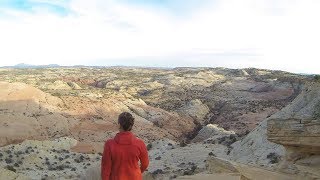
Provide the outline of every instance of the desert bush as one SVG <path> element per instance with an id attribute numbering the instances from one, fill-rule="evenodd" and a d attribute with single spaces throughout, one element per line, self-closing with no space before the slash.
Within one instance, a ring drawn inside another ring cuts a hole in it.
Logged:
<path id="1" fill-rule="evenodd" d="M 148 151 L 152 149 L 152 144 L 150 142 L 147 146 L 147 149 Z"/>
<path id="2" fill-rule="evenodd" d="M 52 92 L 52 96 L 61 97 L 62 95 L 62 94 L 58 92 L 54 92 L 53 94 Z"/>
<path id="3" fill-rule="evenodd" d="M 320 82 L 320 75 L 315 75 L 314 78 L 314 80 Z"/>
<path id="4" fill-rule="evenodd" d="M 315 119 L 320 119 L 320 101 L 316 104 L 313 115 Z"/>
<path id="5" fill-rule="evenodd" d="M 162 174 L 164 173 L 162 169 L 158 169 L 153 172 L 152 173 L 153 175 Z"/>
<path id="6" fill-rule="evenodd" d="M 163 127 L 163 124 L 161 122 L 157 121 L 156 120 L 153 124 L 158 127 L 161 128 Z"/>
<path id="7" fill-rule="evenodd" d="M 13 166 L 9 166 L 9 165 L 5 167 L 6 169 L 11 171 L 16 172 L 16 170 Z"/>
<path id="8" fill-rule="evenodd" d="M 188 145 L 187 144 L 184 140 L 180 142 L 180 147 L 184 147 Z"/>
<path id="9" fill-rule="evenodd" d="M 275 164 L 279 162 L 281 157 L 279 157 L 281 156 L 273 152 L 271 154 L 270 152 L 267 156 L 267 159 L 269 159 L 271 164 Z"/>
<path id="10" fill-rule="evenodd" d="M 192 165 L 192 166 L 190 170 L 189 168 L 184 171 L 183 175 L 191 175 L 195 174 L 195 170 L 197 169 L 197 165 Z"/>
<path id="11" fill-rule="evenodd" d="M 14 161 L 10 158 L 6 158 L 5 161 L 7 164 L 10 164 Z"/>
<path id="12" fill-rule="evenodd" d="M 231 134 L 229 137 L 230 141 L 230 144 L 232 144 L 237 141 L 237 138 L 235 134 Z"/>
<path id="13" fill-rule="evenodd" d="M 217 139 L 219 145 L 220 144 L 221 144 L 229 147 L 230 145 L 237 141 L 237 136 L 233 134 L 229 135 L 231 136 L 224 136 Z"/>
<path id="14" fill-rule="evenodd" d="M 147 96 L 151 94 L 152 92 L 149 90 L 140 90 L 139 92 L 138 90 L 138 95 L 141 96 Z"/>

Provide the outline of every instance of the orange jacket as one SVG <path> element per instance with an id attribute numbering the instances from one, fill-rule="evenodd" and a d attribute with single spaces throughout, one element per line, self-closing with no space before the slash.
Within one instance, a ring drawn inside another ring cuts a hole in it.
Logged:
<path id="1" fill-rule="evenodd" d="M 126 132 L 121 132 L 116 135 L 114 139 L 110 139 L 105 143 L 104 150 L 102 158 L 101 167 L 101 174 L 102 180 L 142 180 L 142 174 L 147 168 L 149 164 L 148 152 L 146 146 L 143 141 L 137 138 L 129 131 L 124 131 Z M 139 160 L 141 165 L 138 164 Z"/>

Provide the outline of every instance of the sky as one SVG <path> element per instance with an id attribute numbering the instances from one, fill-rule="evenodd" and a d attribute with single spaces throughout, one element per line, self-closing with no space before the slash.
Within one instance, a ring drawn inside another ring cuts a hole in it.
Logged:
<path id="1" fill-rule="evenodd" d="M 298 73 L 307 73 L 320 74 L 320 0 L 172 0 L 0 0 L 0 66 L 14 65 L 20 63 L 39 65 L 49 64 L 72 65 L 103 65 L 107 66 L 120 65 L 132 66 L 175 67 L 181 66 L 243 68 L 251 67 L 280 70 Z"/>

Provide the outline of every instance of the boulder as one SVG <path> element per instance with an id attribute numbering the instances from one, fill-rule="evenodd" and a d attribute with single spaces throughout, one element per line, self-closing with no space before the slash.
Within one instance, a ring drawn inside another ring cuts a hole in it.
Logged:
<path id="1" fill-rule="evenodd" d="M 207 171 L 210 173 L 239 173 L 237 169 L 235 168 L 233 164 L 225 160 L 215 157 L 209 156 L 206 162 L 207 164 Z"/>

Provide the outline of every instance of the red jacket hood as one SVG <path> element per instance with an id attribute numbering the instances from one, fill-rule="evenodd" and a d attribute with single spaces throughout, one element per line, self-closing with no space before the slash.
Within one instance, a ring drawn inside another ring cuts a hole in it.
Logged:
<path id="1" fill-rule="evenodd" d="M 117 144 L 121 144 L 126 145 L 133 144 L 133 142 L 135 138 L 135 137 L 132 132 L 126 131 L 122 132 L 117 133 L 114 139 Z"/>

